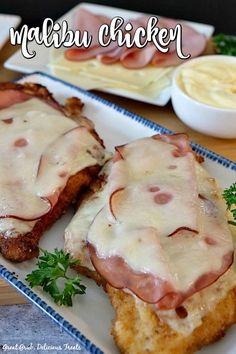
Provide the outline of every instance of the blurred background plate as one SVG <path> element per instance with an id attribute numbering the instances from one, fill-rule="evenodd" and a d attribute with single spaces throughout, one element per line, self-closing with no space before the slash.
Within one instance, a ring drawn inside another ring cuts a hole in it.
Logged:
<path id="1" fill-rule="evenodd" d="M 38 45 L 33 41 L 29 46 L 30 51 L 35 50 L 37 54 L 33 59 L 27 59 L 23 57 L 20 50 L 17 52 L 5 62 L 4 66 L 9 69 L 26 73 L 30 73 L 34 71 L 39 71 L 51 74 L 53 73 L 49 66 L 50 62 L 50 58 L 51 48 L 47 48 L 43 45 Z M 72 27 L 73 20 L 75 13 L 79 11 L 80 8 L 84 8 L 95 14 L 99 15 L 99 14 L 110 17 L 121 16 L 125 19 L 134 18 L 141 15 L 139 12 L 122 9 L 101 5 L 85 3 L 81 3 L 68 12 L 57 21 L 60 22 L 63 20 L 67 20 L 70 27 Z M 158 97 L 152 98 L 139 94 L 121 89 L 109 88 L 100 88 L 96 87 L 97 90 L 117 95 L 160 106 L 166 105 L 170 98 L 170 85 L 161 90 Z M 214 31 L 214 26 L 204 24 L 187 21 L 181 21 L 192 27 L 199 32 L 205 34 L 206 38 L 210 38 Z M 87 89 L 82 82 L 75 82 L 74 77 L 72 83 Z M 90 87 L 93 87 L 93 82 L 89 81 Z M 65 77 L 61 77 L 59 78 L 65 79 Z M 71 81 L 68 78 L 67 81 Z"/>

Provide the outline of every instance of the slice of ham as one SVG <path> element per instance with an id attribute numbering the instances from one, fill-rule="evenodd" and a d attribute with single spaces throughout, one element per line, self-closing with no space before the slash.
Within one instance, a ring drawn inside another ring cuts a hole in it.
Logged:
<path id="1" fill-rule="evenodd" d="M 120 58 L 120 60 L 123 66 L 130 69 L 137 69 L 142 68 L 148 65 L 151 61 L 154 55 L 157 51 L 156 46 L 152 43 L 148 43 L 145 47 L 141 48 L 133 47 L 125 50 L 122 54 Z M 140 25 L 144 28 L 146 28 L 149 17 L 145 16 L 141 16 L 135 20 L 132 20 L 132 25 L 134 26 L 133 33 Z M 165 22 L 161 19 L 159 19 L 157 24 L 159 28 L 161 28 L 165 27 Z"/>
<path id="2" fill-rule="evenodd" d="M 65 51 L 65 58 L 71 61 L 81 61 L 88 60 L 95 57 L 100 56 L 98 57 L 102 58 L 101 55 L 105 55 L 107 53 L 111 52 L 111 49 L 113 49 L 109 46 L 105 47 L 98 46 L 94 46 L 90 48 L 72 48 Z"/>
<path id="3" fill-rule="evenodd" d="M 115 219 L 117 219 L 116 217 L 117 213 L 116 210 L 116 206 L 119 205 L 119 199 L 124 191 L 124 187 L 122 187 L 117 189 L 112 192 L 109 198 L 109 205 L 110 211 L 112 215 Z"/>
<path id="4" fill-rule="evenodd" d="M 36 97 L 51 106 L 57 110 L 62 112 L 64 107 L 59 104 L 54 98 L 52 94 L 43 86 L 39 84 L 31 83 L 24 83 L 23 85 L 11 82 L 7 82 L 5 83 L 0 83 L 0 109 L 3 109 L 15 104 L 27 101 L 33 97 Z M 78 101 L 77 104 L 78 106 Z"/>
<path id="5" fill-rule="evenodd" d="M 157 134 L 152 137 L 154 139 L 161 140 L 169 144 L 175 145 L 177 149 L 173 152 L 174 156 L 176 157 L 180 156 L 184 156 L 188 153 L 193 153 L 192 150 L 191 146 L 190 146 L 188 137 L 186 134 L 180 133 L 178 133 L 176 134 L 171 135 L 167 134 Z"/>
<path id="6" fill-rule="evenodd" d="M 56 203 L 70 176 L 91 165 L 96 165 L 102 161 L 103 148 L 93 129 L 93 125 L 89 124 L 87 119 L 83 117 L 81 125 L 73 120 L 66 117 L 67 115 L 79 118 L 80 112 L 83 105 L 79 99 L 75 98 L 68 99 L 65 106 L 59 105 L 45 87 L 35 84 L 23 84 L 8 83 L 0 85 L 0 139 L 1 143 L 0 178 L 0 219 L 7 219 L 12 218 L 24 221 L 34 221 L 51 211 Z"/>
<path id="7" fill-rule="evenodd" d="M 104 206 L 95 217 L 88 232 L 88 247 L 93 265 L 102 277 L 114 287 L 120 289 L 127 289 L 145 302 L 154 304 L 159 309 L 172 309 L 180 306 L 183 301 L 197 292 L 213 283 L 231 266 L 233 259 L 233 244 L 225 213 L 225 206 L 215 183 L 197 162 L 185 135 L 179 134 L 170 136 L 163 134 L 149 138 L 145 138 L 117 148 L 108 180 L 107 197 L 104 201 Z"/>
<path id="8" fill-rule="evenodd" d="M 179 21 L 165 18 L 163 18 L 166 28 L 173 28 L 179 23 L 181 24 L 182 30 L 182 51 L 185 56 L 189 54 L 192 56 L 189 59 L 199 56 L 204 50 L 206 46 L 207 42 L 206 36 L 198 32 L 189 26 L 184 24 Z M 186 59 L 180 59 L 177 55 L 175 48 L 172 43 L 171 50 L 167 53 L 163 53 L 156 51 L 152 59 L 152 64 L 155 66 L 162 67 L 175 66 L 180 64 L 186 61 Z"/>
<path id="9" fill-rule="evenodd" d="M 123 148 L 126 146 L 124 145 L 120 146 L 115 147 L 115 153 L 113 158 L 113 162 L 119 161 L 120 160 L 124 160 L 123 153 Z"/>
<path id="10" fill-rule="evenodd" d="M 114 43 L 106 47 L 100 46 L 98 39 L 98 35 L 99 29 L 102 24 L 109 23 L 110 19 L 104 16 L 95 15 L 82 7 L 76 15 L 75 20 L 74 29 L 82 32 L 87 31 L 92 37 L 92 42 L 89 48 L 82 48 L 84 47 L 78 48 L 76 47 L 65 50 L 65 59 L 72 61 L 82 61 L 97 57 L 99 55 L 103 55 L 117 48 L 116 44 Z"/>
<path id="11" fill-rule="evenodd" d="M 74 27 L 82 31 L 88 31 L 92 36 L 93 40 L 91 46 L 88 48 L 72 48 L 65 51 L 65 58 L 71 61 L 81 61 L 96 58 L 104 64 L 112 64 L 118 62 L 125 67 L 129 69 L 137 69 L 145 67 L 151 63 L 152 65 L 160 67 L 176 66 L 184 61 L 177 56 L 175 48 L 175 43 L 171 42 L 168 46 L 169 50 L 167 53 L 163 53 L 157 49 L 153 42 L 149 43 L 144 47 L 140 49 L 135 46 L 128 48 L 124 46 L 119 47 L 116 42 L 112 42 L 109 46 L 105 47 L 101 46 L 98 41 L 98 34 L 100 26 L 105 23 L 109 24 L 112 19 L 102 16 L 93 14 L 87 10 L 82 8 L 77 14 Z M 206 46 L 206 37 L 184 23 L 179 21 L 166 18 L 159 18 L 157 25 L 158 29 L 165 28 L 169 29 L 174 27 L 180 23 L 182 28 L 182 51 L 184 55 L 191 54 L 192 58 L 201 54 L 204 50 Z M 121 28 L 124 33 L 125 29 L 125 25 L 129 22 L 131 22 L 133 29 L 129 32 L 133 37 L 138 27 L 146 28 L 150 16 L 142 16 L 137 18 L 126 21 Z"/>
<path id="12" fill-rule="evenodd" d="M 9 89 L 2 91 L 0 89 L 0 109 L 6 108 L 14 104 L 18 103 L 23 102 L 31 98 L 29 95 L 21 91 L 11 90 L 13 89 Z"/>
<path id="13" fill-rule="evenodd" d="M 0 219 L 5 218 L 12 218 L 21 220 L 26 221 L 33 221 L 39 219 L 50 211 L 52 207 L 51 202 L 46 198 L 41 198 L 36 195 L 32 194 L 31 191 L 26 189 L 25 186 L 21 185 L 21 182 L 17 180 L 11 182 L 8 186 L 4 185 L 0 185 Z M 24 188 L 23 193 L 18 193 L 17 189 Z M 31 206 L 34 205 L 34 208 Z"/>
<path id="14" fill-rule="evenodd" d="M 136 48 L 132 48 L 128 49 L 125 45 L 120 47 L 115 43 L 117 42 L 113 42 L 111 46 L 112 50 L 110 52 L 103 54 L 103 53 L 97 56 L 97 59 L 101 61 L 104 64 L 112 64 L 120 60 L 122 64 L 123 65 L 128 68 L 129 66 L 129 59 L 130 55 L 132 56 L 133 51 L 136 51 Z M 138 19 L 132 19 L 132 29 L 129 33 L 134 35 L 135 31 L 138 27 L 143 25 L 143 24 L 140 18 L 136 18 Z M 130 21 L 125 21 L 121 28 L 124 32 L 125 25 Z M 134 64 L 134 60 L 130 60 L 133 62 Z"/>
<path id="15" fill-rule="evenodd" d="M 98 257 L 96 250 L 92 244 L 88 244 L 88 248 L 90 253 L 91 260 L 96 270 L 107 280 L 109 284 L 119 289 L 129 288 L 129 289 L 138 296 L 143 300 L 150 303 L 155 303 L 159 301 L 167 294 L 174 294 L 174 289 L 169 282 L 163 281 L 160 279 L 156 278 L 151 274 L 142 273 L 133 271 L 124 260 L 124 259 L 118 256 L 113 256 L 108 258 L 104 258 Z M 114 270 L 116 270 L 115 273 L 115 278 L 114 275 Z"/>
<path id="16" fill-rule="evenodd" d="M 147 45 L 146 47 L 141 49 L 138 48 L 134 48 L 128 49 L 121 55 L 120 60 L 123 66 L 129 69 L 137 69 L 142 68 L 148 65 L 151 61 L 156 51 L 156 47 L 153 45 Z"/>
<path id="17" fill-rule="evenodd" d="M 104 16 L 96 15 L 92 13 L 84 8 L 82 8 L 77 12 L 76 12 L 74 20 L 74 30 L 79 30 L 83 33 L 85 31 L 86 31 L 91 35 L 93 39 L 92 44 L 92 48 L 93 46 L 97 46 L 99 45 L 98 38 L 98 32 L 101 25 L 106 23 L 110 23 L 110 19 L 108 17 Z"/>
<path id="18" fill-rule="evenodd" d="M 88 247 L 92 263 L 99 274 L 103 276 L 109 284 L 118 289 L 129 289 L 139 298 L 144 301 L 151 304 L 155 304 L 156 308 L 160 310 L 174 309 L 181 305 L 183 301 L 195 293 L 205 288 L 213 283 L 223 274 L 227 271 L 232 264 L 233 260 L 233 252 L 230 252 L 224 256 L 221 269 L 216 272 L 208 272 L 197 279 L 187 292 L 183 293 L 176 291 L 171 283 L 147 273 L 139 272 L 134 271 L 124 260 L 124 259 L 118 256 L 114 256 L 107 258 L 102 258 L 98 256 L 96 250 L 93 245 L 88 244 Z"/>
<path id="19" fill-rule="evenodd" d="M 108 49 L 110 50 L 106 53 L 107 52 L 100 53 L 97 55 L 97 59 L 102 63 L 107 65 L 115 63 L 119 61 L 122 55 L 126 50 L 126 48 L 125 47 L 121 47 L 117 46 L 114 44 L 114 48 L 112 50 Z"/>

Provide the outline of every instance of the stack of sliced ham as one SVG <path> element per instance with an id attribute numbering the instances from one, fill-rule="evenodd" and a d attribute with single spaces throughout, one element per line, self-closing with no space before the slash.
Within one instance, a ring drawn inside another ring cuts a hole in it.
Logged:
<path id="1" fill-rule="evenodd" d="M 131 69 L 137 69 L 142 68 L 150 64 L 159 67 L 175 66 L 184 61 L 177 56 L 175 45 L 170 44 L 168 53 L 163 53 L 158 50 L 155 45 L 151 42 L 141 49 L 134 46 L 130 48 L 124 47 L 126 46 L 119 47 L 115 41 L 106 47 L 101 46 L 98 41 L 98 36 L 99 28 L 105 23 L 109 24 L 111 20 L 104 16 L 96 15 L 83 8 L 78 11 L 75 21 L 75 30 L 86 31 L 92 36 L 93 40 L 91 46 L 88 48 L 72 48 L 65 51 L 65 59 L 72 61 L 81 61 L 96 58 L 104 64 L 112 64 L 116 62 L 120 62 L 122 66 Z M 206 46 L 206 37 L 192 28 L 181 22 L 182 30 L 182 51 L 185 55 L 190 54 L 192 58 L 201 54 L 204 50 Z M 138 27 L 146 28 L 150 16 L 141 16 L 137 18 L 129 21 L 133 27 L 132 32 L 133 34 Z M 180 22 L 178 21 L 166 18 L 159 19 L 157 24 L 158 28 L 174 28 Z"/>

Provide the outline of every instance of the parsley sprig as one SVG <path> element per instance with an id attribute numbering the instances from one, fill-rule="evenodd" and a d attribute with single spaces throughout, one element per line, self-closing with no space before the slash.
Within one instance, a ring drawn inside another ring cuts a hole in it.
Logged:
<path id="1" fill-rule="evenodd" d="M 40 250 L 44 254 L 38 258 L 37 264 L 38 268 L 31 273 L 26 276 L 26 280 L 32 288 L 36 286 L 41 286 L 45 292 L 49 293 L 55 302 L 60 305 L 72 306 L 72 299 L 76 294 L 85 294 L 86 287 L 81 284 L 81 280 L 78 275 L 72 278 L 68 277 L 67 272 L 69 268 L 77 265 L 80 261 L 72 259 L 69 254 L 65 254 L 63 250 L 55 249 L 54 253 L 51 253 L 46 250 Z M 63 284 L 59 284 L 60 280 Z"/>
<path id="2" fill-rule="evenodd" d="M 236 36 L 222 34 L 222 33 L 213 37 L 213 40 L 216 50 L 217 53 L 222 54 L 236 56 Z"/>
<path id="3" fill-rule="evenodd" d="M 229 221 L 228 220 L 229 224 L 236 226 L 236 182 L 229 187 L 229 188 L 224 190 L 223 195 L 224 199 L 226 200 L 227 208 L 232 214 L 235 221 Z"/>

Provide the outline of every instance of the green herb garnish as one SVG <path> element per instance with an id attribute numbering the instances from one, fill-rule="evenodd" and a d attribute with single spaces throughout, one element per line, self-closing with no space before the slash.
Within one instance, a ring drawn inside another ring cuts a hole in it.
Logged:
<path id="1" fill-rule="evenodd" d="M 225 200 L 227 205 L 227 209 L 231 212 L 235 221 L 229 221 L 228 220 L 229 224 L 236 226 L 236 182 L 229 187 L 229 188 L 224 190 L 223 195 L 223 196 Z"/>
<path id="2" fill-rule="evenodd" d="M 219 34 L 215 36 L 214 35 L 213 40 L 216 50 L 217 53 L 222 54 L 236 56 L 236 36 L 221 34 Z"/>
<path id="3" fill-rule="evenodd" d="M 26 276 L 26 280 L 32 288 L 36 286 L 41 286 L 45 292 L 49 293 L 52 298 L 53 298 L 54 302 L 60 305 L 72 306 L 72 299 L 75 295 L 80 294 L 85 294 L 86 287 L 81 284 L 81 280 L 78 275 L 72 278 L 68 277 L 67 274 L 68 269 L 79 264 L 79 260 L 73 260 L 69 254 L 65 254 L 63 250 L 55 249 L 54 253 L 51 253 L 46 250 L 40 250 L 44 254 L 38 258 L 37 264 L 38 268 L 31 273 Z M 59 285 L 58 283 L 59 278 L 61 283 Z"/>

